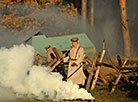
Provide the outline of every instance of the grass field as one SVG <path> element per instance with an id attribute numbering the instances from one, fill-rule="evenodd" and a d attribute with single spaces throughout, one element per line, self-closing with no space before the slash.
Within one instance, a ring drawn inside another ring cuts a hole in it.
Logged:
<path id="1" fill-rule="evenodd" d="M 110 94 L 110 90 L 109 86 L 101 85 L 103 86 L 96 86 L 96 87 L 95 89 L 91 91 L 90 89 L 89 92 L 91 92 L 92 95 L 96 98 L 96 102 L 138 102 L 138 88 L 134 90 L 131 90 L 131 92 L 128 88 L 127 90 L 128 86 L 127 87 L 127 88 L 120 87 L 117 89 L 116 89 L 114 93 Z"/>

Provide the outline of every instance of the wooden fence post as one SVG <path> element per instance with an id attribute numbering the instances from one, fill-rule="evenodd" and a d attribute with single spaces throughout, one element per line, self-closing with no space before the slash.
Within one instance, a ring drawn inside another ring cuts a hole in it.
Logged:
<path id="1" fill-rule="evenodd" d="M 111 95 L 113 92 L 114 92 L 117 85 L 120 79 L 123 75 L 121 72 L 122 71 L 120 71 L 118 76 L 110 92 Z M 127 59 L 126 59 L 123 64 L 122 67 L 124 67 L 127 61 Z"/>
<path id="2" fill-rule="evenodd" d="M 122 73 L 119 73 L 119 74 L 114 84 L 114 85 L 111 90 L 110 94 L 112 94 L 112 91 L 113 93 L 115 89 L 122 75 Z"/>
<path id="3" fill-rule="evenodd" d="M 96 56 L 92 65 L 91 70 L 90 68 L 90 73 L 88 78 L 86 86 L 86 90 L 88 90 L 89 89 L 92 78 L 95 66 L 96 66 L 97 56 Z"/>
<path id="4" fill-rule="evenodd" d="M 98 78 L 99 73 L 101 66 L 98 66 L 95 74 L 94 79 L 92 83 L 91 89 L 94 89 Z M 104 57 L 105 53 L 104 44 L 104 40 L 103 42 L 103 49 L 99 63 L 101 63 Z"/>

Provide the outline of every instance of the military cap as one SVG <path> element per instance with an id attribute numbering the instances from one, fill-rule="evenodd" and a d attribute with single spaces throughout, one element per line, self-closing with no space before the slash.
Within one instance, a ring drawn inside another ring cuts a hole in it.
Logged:
<path id="1" fill-rule="evenodd" d="M 49 45 L 44 48 L 47 49 L 51 47 L 50 45 Z"/>
<path id="2" fill-rule="evenodd" d="M 76 37 L 75 37 L 70 40 L 73 42 L 77 42 L 79 39 Z"/>

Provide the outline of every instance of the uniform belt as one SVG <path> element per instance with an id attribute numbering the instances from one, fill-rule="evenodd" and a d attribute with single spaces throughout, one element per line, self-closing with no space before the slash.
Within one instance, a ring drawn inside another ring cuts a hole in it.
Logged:
<path id="1" fill-rule="evenodd" d="M 69 57 L 69 60 L 74 61 L 78 60 L 77 59 L 73 59 Z"/>
<path id="2" fill-rule="evenodd" d="M 75 61 L 78 59 L 71 59 L 69 60 Z"/>

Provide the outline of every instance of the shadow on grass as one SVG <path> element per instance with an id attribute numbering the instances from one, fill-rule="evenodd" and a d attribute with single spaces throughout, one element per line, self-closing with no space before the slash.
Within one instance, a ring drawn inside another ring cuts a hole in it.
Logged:
<path id="1" fill-rule="evenodd" d="M 129 98 L 131 98 L 133 100 L 137 100 L 138 102 L 138 85 L 131 84 L 129 83 L 125 83 L 123 86 L 120 82 L 117 86 L 116 90 L 114 91 L 120 90 L 121 92 L 125 92 L 126 93 L 126 97 Z M 110 91 L 113 85 L 111 82 L 108 87 L 109 89 Z"/>
<path id="2" fill-rule="evenodd" d="M 127 83 L 124 84 L 120 83 L 118 84 L 115 91 L 111 94 L 110 93 L 111 89 L 113 85 L 112 82 L 107 82 L 109 83 L 107 87 L 107 85 L 100 85 L 98 86 L 97 84 L 94 90 L 90 90 L 88 91 L 92 93 L 91 94 L 97 99 L 97 102 L 112 102 L 110 101 L 115 102 L 138 102 L 138 85 L 134 86 L 135 85 L 131 85 Z"/>

